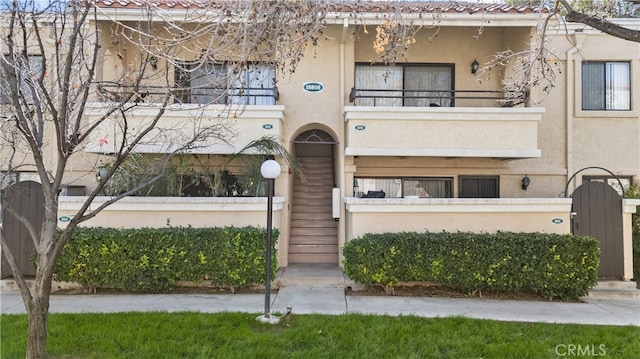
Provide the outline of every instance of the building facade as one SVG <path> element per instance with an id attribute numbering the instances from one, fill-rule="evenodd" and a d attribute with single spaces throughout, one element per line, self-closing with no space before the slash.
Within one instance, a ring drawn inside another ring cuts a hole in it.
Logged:
<path id="1" fill-rule="evenodd" d="M 283 75 L 261 62 L 245 66 L 243 91 L 226 87 L 223 97 L 214 85 L 215 74 L 227 71 L 225 65 L 212 61 L 210 65 L 191 69 L 189 55 L 170 75 L 177 89 L 160 122 L 168 136 L 181 136 L 190 130 L 180 124 L 193 117 L 223 120 L 237 134 L 230 141 L 205 143 L 189 152 L 203 167 L 220 168 L 228 158 L 252 141 L 270 135 L 299 159 L 304 174 L 301 178 L 281 157 L 282 173 L 276 180 L 275 224 L 279 229 L 278 254 L 281 267 L 297 263 L 341 263 L 340 247 L 347 241 L 368 232 L 423 231 L 528 231 L 571 233 L 574 220 L 571 195 L 582 183 L 601 180 L 615 187 L 628 186 L 640 177 L 640 44 L 615 38 L 580 24 L 552 25 L 546 36 L 555 78 L 548 85 L 534 84 L 526 88 L 508 87 L 509 80 L 518 75 L 517 61 L 536 48 L 541 12 L 525 6 L 438 3 L 406 10 L 401 17 L 392 17 L 397 9 L 372 2 L 338 2 L 326 15 L 326 28 L 316 47 L 309 46 L 295 73 Z M 176 225 L 263 225 L 265 198 L 189 197 L 127 198 L 85 224 L 128 227 Z M 139 51 L 131 47 L 132 30 L 114 26 L 114 20 L 134 26 L 140 5 L 133 1 L 98 1 L 103 60 L 95 79 L 107 83 L 120 75 L 119 69 L 135 66 Z M 83 149 L 94 161 L 75 161 L 68 176 L 68 185 L 95 188 L 96 158 L 108 159 L 122 131 L 115 121 L 103 123 Z M 379 62 L 380 29 L 388 25 L 391 18 L 422 26 L 414 35 L 405 55 L 392 64 Z M 627 201 L 621 208 L 625 222 L 622 278 L 631 278 L 629 217 L 635 210 L 635 203 Z M 158 100 L 150 94 L 130 109 L 129 120 L 143 123 L 151 116 Z M 139 145 L 138 152 L 146 156 L 172 151 L 160 140 Z M 504 66 L 482 71 L 497 53 L 522 53 Z M 89 103 L 88 122 L 104 114 L 99 95 Z M 82 198 L 61 198 L 61 213 L 71 215 Z M 166 13 L 185 11 L 179 2 L 164 3 Z M 630 28 L 640 29 L 638 19 L 614 20 Z M 228 167 L 232 173 L 242 173 L 242 165 L 234 162 Z"/>

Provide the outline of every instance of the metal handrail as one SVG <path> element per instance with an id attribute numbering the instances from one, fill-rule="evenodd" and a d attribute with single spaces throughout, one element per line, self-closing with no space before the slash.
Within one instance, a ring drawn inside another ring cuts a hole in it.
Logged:
<path id="1" fill-rule="evenodd" d="M 349 101 L 354 104 L 357 99 L 373 99 L 376 107 L 376 99 L 401 99 L 404 106 L 406 100 L 435 100 L 426 106 L 440 106 L 450 100 L 449 106 L 454 108 L 456 100 L 492 100 L 497 102 L 504 106 L 510 106 L 524 102 L 527 94 L 523 91 L 474 90 L 452 90 L 430 89 L 409 90 L 405 89 L 358 89 L 354 87 L 350 90 Z"/>
<path id="2" fill-rule="evenodd" d="M 204 86 L 187 88 L 174 87 L 170 89 L 175 102 L 184 103 L 189 103 L 188 99 L 193 96 L 211 96 L 216 100 L 215 103 L 222 104 L 236 103 L 230 99 L 268 98 L 272 98 L 274 102 L 279 100 L 279 91 L 277 87 L 268 88 L 240 87 L 214 87 Z M 110 82 L 97 82 L 98 92 L 105 98 L 115 100 L 119 100 L 130 96 L 133 102 L 145 102 L 147 97 L 158 96 L 164 96 L 168 88 L 161 86 L 155 86 L 147 85 L 135 87 L 136 86 L 126 86 L 118 83 Z"/>

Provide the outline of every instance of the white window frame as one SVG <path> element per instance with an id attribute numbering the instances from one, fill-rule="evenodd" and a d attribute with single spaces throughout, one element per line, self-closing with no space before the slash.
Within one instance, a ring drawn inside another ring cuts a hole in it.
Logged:
<path id="1" fill-rule="evenodd" d="M 455 65 L 448 63 L 411 63 L 391 65 L 356 63 L 354 74 L 354 86 L 356 90 L 372 90 L 364 92 L 368 97 L 356 98 L 354 104 L 358 106 L 381 106 L 404 107 L 421 107 L 436 106 L 453 107 L 455 103 L 453 92 L 455 88 Z M 421 82 L 426 79 L 406 74 L 420 69 L 425 70 L 431 69 L 438 70 L 431 73 L 431 77 L 437 80 L 436 85 L 442 83 L 442 79 L 438 79 L 439 74 L 448 74 L 448 81 L 447 88 L 422 88 Z M 402 92 L 406 90 L 404 98 Z M 386 90 L 384 91 L 372 91 L 374 90 Z M 360 78 L 359 74 L 365 75 Z"/>
<path id="2" fill-rule="evenodd" d="M 573 118 L 578 119 L 637 119 L 640 115 L 640 98 L 637 92 L 633 87 L 640 83 L 640 70 L 638 66 L 640 62 L 632 60 L 627 51 L 616 54 L 610 54 L 616 56 L 609 56 L 605 58 L 588 52 L 583 53 L 584 59 L 575 61 L 572 66 L 573 70 L 572 80 L 573 86 L 572 94 L 568 94 L 567 101 L 570 101 L 573 109 Z M 626 111 L 620 110 L 609 111 L 607 110 L 582 110 L 582 61 L 621 62 L 629 62 L 631 75 L 631 110 Z"/>
<path id="3" fill-rule="evenodd" d="M 184 61 L 181 65 L 189 85 L 182 90 L 179 89 L 178 71 L 176 71 L 176 77 L 175 81 L 178 91 L 185 91 L 178 96 L 177 102 L 205 105 L 210 104 L 275 105 L 275 71 L 273 67 L 265 63 L 249 63 L 238 73 L 234 73 L 234 69 L 225 63 L 212 62 L 204 64 Z M 203 74 L 194 80 L 192 74 Z M 270 90 L 274 96 L 268 96 Z M 212 71 L 205 71 L 208 67 Z"/>
<path id="4" fill-rule="evenodd" d="M 628 61 L 583 61 L 581 65 L 581 107 L 582 111 L 631 111 L 631 63 Z M 596 106 L 585 103 L 587 100 L 585 93 L 593 89 L 587 89 L 586 87 L 585 68 L 593 66 L 599 68 L 604 78 L 600 79 L 602 82 L 596 90 L 601 94 L 602 107 Z M 614 78 L 626 70 L 626 82 L 615 82 Z"/>

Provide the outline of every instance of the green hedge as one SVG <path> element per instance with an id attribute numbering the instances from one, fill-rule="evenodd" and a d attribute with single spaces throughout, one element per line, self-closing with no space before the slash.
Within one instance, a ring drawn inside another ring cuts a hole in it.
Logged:
<path id="1" fill-rule="evenodd" d="M 378 285 L 393 287 L 401 281 L 425 281 L 441 283 L 468 293 L 475 290 L 516 291 L 539 293 L 551 298 L 571 299 L 586 295 L 597 283 L 597 272 L 599 264 L 599 249 L 597 239 L 569 235 L 499 232 L 494 234 L 484 233 L 429 233 L 403 232 L 397 233 L 367 234 L 346 243 L 343 249 L 344 258 L 344 271 L 351 279 L 368 287 Z"/>
<path id="2" fill-rule="evenodd" d="M 107 287 L 139 292 L 161 292 L 169 290 L 177 280 L 199 282 L 206 278 L 216 285 L 236 288 L 247 284 L 264 282 L 265 274 L 265 256 L 266 230 L 253 227 L 236 228 L 232 227 L 216 228 L 167 227 L 154 229 L 77 228 L 62 253 L 55 270 L 54 279 L 58 281 L 66 281 L 82 283 L 86 288 Z M 272 270 L 274 275 L 278 267 L 275 245 L 279 233 L 275 228 L 273 233 Z"/>

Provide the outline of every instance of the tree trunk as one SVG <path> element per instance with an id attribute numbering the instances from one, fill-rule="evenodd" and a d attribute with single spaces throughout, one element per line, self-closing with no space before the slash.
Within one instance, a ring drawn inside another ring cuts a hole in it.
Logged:
<path id="1" fill-rule="evenodd" d="M 53 250 L 53 244 L 56 238 L 56 222 L 53 213 L 57 213 L 57 201 L 52 207 L 56 210 L 53 212 L 46 212 L 39 245 L 36 248 L 37 253 L 36 262 L 36 273 L 34 287 L 31 291 L 31 295 L 27 302 L 28 328 L 28 336 L 26 356 L 27 359 L 44 359 L 46 356 L 46 346 L 48 326 L 48 318 L 53 275 L 53 268 L 59 255 Z"/>
<path id="2" fill-rule="evenodd" d="M 36 294 L 32 297 L 27 306 L 28 322 L 28 338 L 26 356 L 27 359 L 40 359 L 46 357 L 46 345 L 48 322 L 49 301 L 50 297 L 48 292 L 36 291 Z"/>

